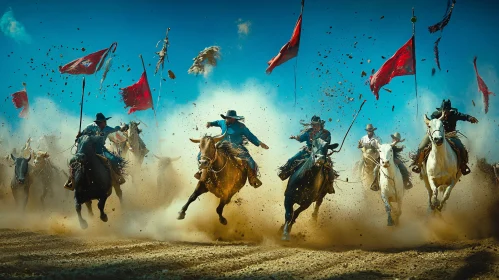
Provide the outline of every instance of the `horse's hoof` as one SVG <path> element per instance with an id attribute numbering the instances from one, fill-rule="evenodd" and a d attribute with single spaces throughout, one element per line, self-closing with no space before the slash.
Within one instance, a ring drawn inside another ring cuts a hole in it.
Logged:
<path id="1" fill-rule="evenodd" d="M 227 225 L 227 221 L 224 217 L 220 217 L 219 220 L 221 224 L 226 225 Z"/>
<path id="2" fill-rule="evenodd" d="M 108 220 L 108 218 L 106 214 L 102 214 L 101 216 L 100 214 L 100 218 L 103 222 L 107 222 Z"/>
<path id="3" fill-rule="evenodd" d="M 394 226 L 394 222 L 392 218 L 390 216 L 388 219 L 387 226 Z"/>
<path id="4" fill-rule="evenodd" d="M 278 233 L 280 235 L 282 235 L 284 231 L 284 225 L 282 225 L 279 230 Z"/>
<path id="5" fill-rule="evenodd" d="M 184 212 L 179 212 L 178 215 L 177 219 L 179 220 L 183 220 L 185 217 L 186 213 Z"/>
<path id="6" fill-rule="evenodd" d="M 281 240 L 284 241 L 290 241 L 290 239 L 289 234 L 283 234 Z"/>
<path id="7" fill-rule="evenodd" d="M 80 220 L 80 226 L 83 230 L 84 229 L 88 228 L 88 223 L 84 220 Z"/>
<path id="8" fill-rule="evenodd" d="M 92 212 L 88 212 L 88 215 L 92 217 L 94 216 L 94 213 Z"/>

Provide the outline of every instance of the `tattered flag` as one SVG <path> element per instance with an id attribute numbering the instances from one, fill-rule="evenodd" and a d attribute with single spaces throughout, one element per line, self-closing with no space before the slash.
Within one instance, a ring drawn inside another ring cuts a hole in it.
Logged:
<path id="1" fill-rule="evenodd" d="M 441 39 L 441 37 L 440 37 L 435 41 L 434 46 L 434 51 L 435 59 L 438 69 L 441 70 L 439 58 L 439 52 L 438 45 Z"/>
<path id="2" fill-rule="evenodd" d="M 487 86 L 479 74 L 476 65 L 477 58 L 475 55 L 474 62 L 474 68 L 476 73 L 479 91 L 481 91 L 483 95 L 483 99 L 484 103 L 485 114 L 487 114 L 489 106 L 489 95 L 495 95 L 493 92 L 489 91 L 488 87 Z"/>
<path id="3" fill-rule="evenodd" d="M 127 113 L 130 114 L 136 111 L 142 110 L 146 110 L 153 107 L 153 103 L 151 91 L 148 82 L 146 72 L 144 71 L 139 81 L 132 85 L 128 87 L 121 89 L 120 93 L 125 104 L 125 108 L 131 107 Z"/>
<path id="4" fill-rule="evenodd" d="M 110 47 L 93 53 L 78 59 L 72 61 L 63 66 L 60 66 L 59 69 L 60 73 L 73 74 L 73 75 L 84 74 L 93 74 L 101 69 L 103 63 L 110 51 L 114 53 L 118 44 L 115 41 Z"/>
<path id="5" fill-rule="evenodd" d="M 438 31 L 443 31 L 443 30 L 449 22 L 451 17 L 454 6 L 456 1 L 454 0 L 449 0 L 448 2 L 447 9 L 446 13 L 443 19 L 439 22 L 433 25 L 428 27 L 428 29 L 430 33 L 434 33 Z"/>

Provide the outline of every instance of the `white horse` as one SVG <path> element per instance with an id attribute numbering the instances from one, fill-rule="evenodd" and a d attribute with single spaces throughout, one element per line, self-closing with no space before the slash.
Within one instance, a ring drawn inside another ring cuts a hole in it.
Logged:
<path id="1" fill-rule="evenodd" d="M 458 160 L 456 152 L 451 147 L 445 136 L 444 126 L 442 121 L 443 115 L 438 119 L 430 120 L 425 114 L 425 122 L 427 126 L 427 133 L 431 141 L 432 148 L 427 160 L 423 165 L 422 172 L 423 179 L 428 192 L 429 202 L 429 210 L 436 210 L 441 211 L 445 203 L 448 199 L 453 188 L 456 184 L 461 176 L 461 171 L 458 165 Z M 443 197 L 441 202 L 438 200 L 438 191 L 444 192 Z"/>
<path id="2" fill-rule="evenodd" d="M 379 164 L 380 165 L 379 172 L 379 178 L 381 198 L 385 206 L 388 218 L 387 225 L 390 226 L 396 225 L 402 212 L 402 200 L 404 192 L 403 181 L 401 173 L 394 161 L 394 156 L 393 147 L 397 142 L 390 144 L 378 144 L 378 150 L 380 159 Z M 393 212 L 395 212 L 392 218 L 392 202 L 396 202 L 398 210 Z"/>

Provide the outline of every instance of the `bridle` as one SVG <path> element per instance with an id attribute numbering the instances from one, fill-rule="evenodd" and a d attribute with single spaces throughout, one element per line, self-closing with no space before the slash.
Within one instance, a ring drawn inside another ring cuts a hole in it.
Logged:
<path id="1" fill-rule="evenodd" d="M 228 159 L 226 159 L 221 169 L 217 170 L 219 171 L 213 169 L 213 165 L 216 159 L 217 159 L 218 151 L 215 146 L 215 155 L 213 159 L 207 156 L 201 155 L 200 159 L 207 160 L 209 163 L 207 169 L 211 172 L 215 173 L 219 173 L 220 172 L 226 167 Z"/>

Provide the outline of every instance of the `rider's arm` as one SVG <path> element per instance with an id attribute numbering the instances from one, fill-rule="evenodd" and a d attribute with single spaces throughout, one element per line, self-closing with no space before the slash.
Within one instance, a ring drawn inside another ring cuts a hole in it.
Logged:
<path id="1" fill-rule="evenodd" d="M 207 125 L 209 127 L 221 127 L 219 123 L 219 121 L 211 121 L 213 122 L 208 122 Z"/>
<path id="2" fill-rule="evenodd" d="M 303 132 L 297 136 L 296 137 L 295 139 L 301 143 L 301 142 L 305 142 L 309 138 L 309 134 L 308 131 L 304 131 L 306 132 Z"/>
<path id="3" fill-rule="evenodd" d="M 324 131 L 321 136 L 321 139 L 325 141 L 326 143 L 330 144 L 331 140 L 331 133 L 328 131 Z"/>
<path id="4" fill-rule="evenodd" d="M 437 119 L 441 116 L 441 112 L 439 111 L 434 111 L 431 116 L 430 119 Z"/>
<path id="5" fill-rule="evenodd" d="M 457 120 L 463 121 L 467 121 L 471 122 L 471 119 L 474 118 L 470 115 L 458 112 L 456 113 L 455 114 L 457 118 Z"/>
<path id="6" fill-rule="evenodd" d="M 243 134 L 248 140 L 250 142 L 256 146 L 260 146 L 260 140 L 246 127 L 244 127 L 243 130 Z"/>

